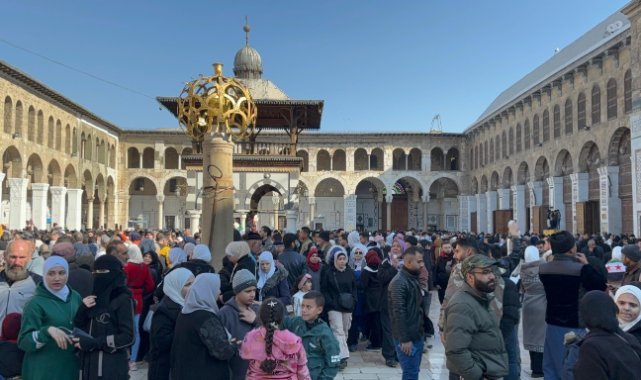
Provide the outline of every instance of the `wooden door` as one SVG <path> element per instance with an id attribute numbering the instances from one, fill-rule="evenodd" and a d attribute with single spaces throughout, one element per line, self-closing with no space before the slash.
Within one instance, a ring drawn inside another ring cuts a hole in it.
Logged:
<path id="1" fill-rule="evenodd" d="M 493 215 L 494 233 L 499 233 L 504 234 L 508 233 L 508 222 L 512 219 L 513 215 L 513 210 L 494 210 Z"/>
<path id="2" fill-rule="evenodd" d="M 586 232 L 585 221 L 585 202 L 577 202 L 576 205 L 576 229 L 577 233 L 582 234 Z"/>
<path id="3" fill-rule="evenodd" d="M 392 230 L 399 231 L 406 231 L 408 226 L 408 202 L 407 197 L 394 197 L 392 202 L 391 209 L 391 226 Z"/>

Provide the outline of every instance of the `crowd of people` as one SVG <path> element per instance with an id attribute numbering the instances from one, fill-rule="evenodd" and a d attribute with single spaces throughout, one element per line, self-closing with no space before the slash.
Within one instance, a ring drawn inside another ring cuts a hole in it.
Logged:
<path id="1" fill-rule="evenodd" d="M 633 379 L 641 374 L 641 242 L 633 236 L 574 236 L 564 230 L 547 237 L 521 233 L 513 220 L 507 234 L 475 234 L 414 231 L 395 232 L 313 231 L 304 226 L 296 233 L 281 233 L 264 226 L 236 234 L 224 251 L 212 253 L 192 231 L 65 231 L 61 229 L 6 231 L 0 236 L 0 379 L 125 379 L 143 362 L 148 362 L 148 379 L 238 379 L 332 379 L 349 364 L 350 354 L 357 350 L 379 351 L 388 366 L 402 368 L 404 379 L 418 379 L 423 355 L 432 347 L 435 334 L 443 342 L 450 379 L 519 379 L 521 375 L 520 347 L 529 352 L 531 377 L 550 379 Z M 441 305 L 439 321 L 429 319 L 433 292 Z M 212 265 L 214 256 L 223 258 L 219 269 Z"/>

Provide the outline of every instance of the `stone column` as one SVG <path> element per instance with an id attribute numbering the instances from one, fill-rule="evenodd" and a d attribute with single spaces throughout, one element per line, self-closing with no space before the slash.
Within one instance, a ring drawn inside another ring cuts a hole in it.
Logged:
<path id="1" fill-rule="evenodd" d="M 31 183 L 32 191 L 32 219 L 35 227 L 42 230 L 47 230 L 47 204 L 49 184 L 47 183 Z"/>
<path id="2" fill-rule="evenodd" d="M 314 222 L 315 216 L 315 211 L 316 201 L 315 197 L 308 197 L 309 213 L 309 228 L 312 230 L 316 229 L 315 228 Z"/>
<path id="3" fill-rule="evenodd" d="M 99 199 L 99 215 L 98 228 L 104 228 L 105 226 L 105 208 L 106 200 L 102 199 Z"/>
<path id="4" fill-rule="evenodd" d="M 514 220 L 516 220 L 520 230 L 524 234 L 527 230 L 526 228 L 529 223 L 530 222 L 525 220 L 526 213 L 525 210 L 525 185 L 516 185 L 511 187 L 512 194 L 513 198 L 513 216 Z"/>
<path id="5" fill-rule="evenodd" d="M 494 217 L 494 212 L 497 208 L 497 191 L 489 191 L 485 193 L 486 197 L 487 213 L 487 231 L 492 233 L 495 231 L 494 220 L 493 215 Z"/>
<path id="6" fill-rule="evenodd" d="M 182 170 L 182 154 L 178 154 L 178 170 Z"/>
<path id="7" fill-rule="evenodd" d="M 465 195 L 458 195 L 459 205 L 459 218 L 458 229 L 459 231 L 468 232 L 470 231 L 470 227 L 469 222 L 470 218 L 469 201 L 469 197 Z"/>
<path id="8" fill-rule="evenodd" d="M 354 194 L 344 195 L 344 212 L 343 216 L 344 218 L 344 222 L 343 226 L 346 231 L 352 231 L 356 229 L 356 210 L 357 196 Z"/>
<path id="9" fill-rule="evenodd" d="M 93 227 L 93 216 L 94 206 L 93 208 L 94 197 L 88 197 L 87 200 L 87 211 L 85 225 L 85 229 L 92 229 Z"/>
<path id="10" fill-rule="evenodd" d="M 472 222 L 471 215 L 472 212 L 477 212 L 477 207 L 476 196 L 474 195 L 469 195 L 467 196 L 468 202 L 468 226 L 471 231 L 471 226 Z M 479 230 L 478 223 L 476 229 Z M 477 220 L 478 222 L 478 218 L 477 216 Z M 473 232 L 477 232 L 479 231 L 475 231 Z"/>
<path id="11" fill-rule="evenodd" d="M 139 157 L 139 168 L 143 168 L 143 155 L 144 149 L 143 152 L 140 152 Z"/>
<path id="12" fill-rule="evenodd" d="M 20 178 L 10 178 L 8 179 L 10 190 L 10 198 L 9 200 L 10 204 L 9 229 L 23 229 L 26 225 L 26 221 L 27 215 L 26 211 L 28 179 Z"/>
<path id="13" fill-rule="evenodd" d="M 393 195 L 387 195 L 385 196 L 386 206 L 386 229 L 387 231 L 391 231 L 391 208 L 393 199 Z"/>
<path id="14" fill-rule="evenodd" d="M 82 201 L 82 197 L 83 189 L 67 189 L 67 195 L 68 199 L 67 208 L 67 218 L 66 223 L 67 229 L 72 230 L 80 231 L 82 228 L 81 213 Z"/>
<path id="15" fill-rule="evenodd" d="M 296 210 L 287 210 L 286 213 L 286 232 L 291 233 L 296 233 L 297 229 L 297 221 L 298 211 Z"/>
<path id="16" fill-rule="evenodd" d="M 248 210 L 236 210 L 239 215 L 239 231 L 242 235 L 245 233 L 246 229 L 247 216 Z"/>
<path id="17" fill-rule="evenodd" d="M 618 234 L 621 233 L 621 201 L 619 197 L 619 166 L 598 167 L 600 186 L 600 229 L 601 233 L 609 232 Z"/>
<path id="18" fill-rule="evenodd" d="M 573 228 L 572 233 L 577 234 L 576 212 L 576 204 L 579 202 L 584 202 L 588 200 L 588 173 L 584 172 L 580 173 L 574 173 L 570 174 L 570 178 L 572 183 L 572 212 Z"/>
<path id="19" fill-rule="evenodd" d="M 53 186 L 49 188 L 51 193 L 52 200 L 51 215 L 52 227 L 54 223 L 55 223 L 64 228 L 65 226 L 66 197 L 67 190 L 66 187 L 57 186 Z"/>
<path id="20" fill-rule="evenodd" d="M 529 226 L 530 226 L 529 230 L 532 231 L 534 230 L 534 214 L 532 211 L 533 206 L 538 206 L 542 205 L 543 187 L 543 181 L 534 181 L 532 182 L 528 182 L 527 186 L 529 190 L 530 204 L 530 215 Z"/>
<path id="21" fill-rule="evenodd" d="M 630 115 L 631 144 L 632 162 L 632 181 L 633 207 L 633 214 L 634 232 L 639 237 L 641 230 L 641 225 L 639 225 L 641 214 L 641 183 L 637 180 L 641 175 L 641 67 L 641 61 L 637 57 L 641 57 L 641 2 L 637 1 L 632 1 L 621 10 L 626 15 L 630 22 L 630 35 L 632 41 L 630 45 L 630 57 L 636 57 L 630 60 L 630 65 L 632 73 L 632 111 Z"/>
<path id="22" fill-rule="evenodd" d="M 194 232 L 198 232 L 200 228 L 200 219 L 202 212 L 201 210 L 188 210 L 187 213 L 189 215 L 190 223 L 190 229 Z M 244 228 L 242 224 L 242 222 L 238 230 L 242 233 L 240 234 L 244 233 Z M 241 223 L 243 220 L 243 215 L 246 220 L 246 214 L 241 214 Z"/>
<path id="23" fill-rule="evenodd" d="M 279 229 L 279 215 L 280 197 L 278 193 L 274 192 L 273 194 L 272 192 L 272 204 L 274 212 L 273 215 L 274 222 L 272 228 L 273 229 Z"/>
<path id="24" fill-rule="evenodd" d="M 233 180 L 233 153 L 234 145 L 228 136 L 224 137 L 217 134 L 206 136 L 203 145 L 203 173 L 208 172 L 209 165 L 214 165 L 220 169 L 220 176 L 215 180 L 208 175 L 203 176 L 203 186 L 217 187 L 217 191 L 211 192 L 203 197 L 203 204 L 202 239 L 203 243 L 208 245 L 213 255 L 211 263 L 218 269 L 222 264 L 222 256 L 226 246 L 233 238 L 234 185 Z"/>
<path id="25" fill-rule="evenodd" d="M 5 174 L 5 173 L 0 172 L 0 206 L 1 208 L 2 200 L 2 183 L 6 175 Z"/>
<path id="26" fill-rule="evenodd" d="M 549 199 L 550 207 L 559 210 L 560 214 L 559 227 L 560 230 L 564 230 L 566 223 L 565 207 L 563 193 L 563 176 L 557 177 L 551 177 L 547 178 L 547 182 L 549 187 Z"/>
<path id="27" fill-rule="evenodd" d="M 428 226 L 428 211 L 429 199 L 429 195 L 425 195 L 422 197 L 423 213 L 423 224 L 422 228 L 425 232 L 426 231 Z"/>
<path id="28" fill-rule="evenodd" d="M 158 203 L 157 210 L 157 228 L 159 229 L 163 229 L 164 223 L 164 205 L 165 195 L 163 194 L 157 194 L 156 197 Z"/>
<path id="29" fill-rule="evenodd" d="M 501 210 L 509 210 L 510 208 L 510 189 L 508 188 L 497 189 L 498 195 L 498 209 Z"/>
<path id="30" fill-rule="evenodd" d="M 487 220 L 488 220 L 486 212 L 487 212 L 487 198 L 485 194 L 480 193 L 475 195 L 476 199 L 477 207 L 477 226 L 479 230 L 478 232 L 489 232 L 487 228 Z"/>
<path id="31" fill-rule="evenodd" d="M 19 230 L 23 229 L 26 225 L 27 219 L 27 185 L 30 181 L 25 178 L 9 178 L 9 203 L 10 207 L 9 212 L 9 228 Z"/>

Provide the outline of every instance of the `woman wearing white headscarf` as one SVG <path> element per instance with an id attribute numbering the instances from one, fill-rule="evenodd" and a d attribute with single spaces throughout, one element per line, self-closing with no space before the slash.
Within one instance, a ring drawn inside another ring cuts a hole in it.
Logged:
<path id="1" fill-rule="evenodd" d="M 68 335 L 73 329 L 73 320 L 81 302 L 80 295 L 66 285 L 68 277 L 68 263 L 64 258 L 57 256 L 51 256 L 44 262 L 43 271 L 43 281 L 39 284 L 33 297 L 24 308 L 18 342 L 19 348 L 25 352 L 22 369 L 22 378 L 36 380 L 40 379 L 55 380 L 78 378 L 79 364 L 78 360 L 74 353 L 74 347 Z"/>
<path id="2" fill-rule="evenodd" d="M 631 334 L 637 338 L 641 343 L 641 289 L 635 285 L 624 285 L 618 289 L 614 296 L 614 300 L 618 308 L 617 318 L 619 322 L 619 326 L 623 331 Z M 641 286 L 641 283 L 636 282 L 633 283 Z"/>
<path id="3" fill-rule="evenodd" d="M 188 261 L 182 263 L 177 266 L 189 269 L 195 276 L 197 276 L 202 273 L 215 273 L 214 269 L 210 263 L 212 258 L 210 250 L 208 246 L 203 244 L 199 244 L 194 247 L 192 253 Z"/>
<path id="4" fill-rule="evenodd" d="M 256 298 L 259 301 L 272 297 L 278 298 L 285 305 L 289 305 L 291 302 L 291 292 L 287 283 L 288 272 L 283 266 L 274 261 L 272 253 L 269 251 L 265 251 L 260 254 L 258 261 L 259 265 Z"/>
<path id="5" fill-rule="evenodd" d="M 546 327 L 545 317 L 547 304 L 545 291 L 539 277 L 539 266 L 542 262 L 538 249 L 534 246 L 528 246 L 525 250 L 524 259 L 526 260 L 521 265 L 520 276 L 522 289 L 524 294 L 523 298 L 522 307 L 523 345 L 525 349 L 529 351 L 531 362 L 532 377 L 543 377 L 543 351 L 545 340 Z"/>
<path id="6" fill-rule="evenodd" d="M 185 302 L 185 297 L 195 278 L 191 271 L 185 268 L 177 268 L 165 276 L 163 290 L 165 295 L 159 304 L 153 316 L 150 334 L 150 355 L 148 375 L 148 380 L 168 380 L 170 372 L 170 356 L 176 322 Z"/>
<path id="7" fill-rule="evenodd" d="M 210 380 L 214 373 L 216 378 L 225 379 L 230 377 L 228 362 L 237 352 L 237 346 L 229 338 L 222 321 L 218 315 L 218 307 L 216 301 L 220 293 L 220 278 L 218 274 L 204 273 L 196 278 L 185 299 L 185 303 L 177 319 L 171 353 L 171 379 L 177 379 Z"/>
<path id="8" fill-rule="evenodd" d="M 133 294 L 134 302 L 134 334 L 135 342 L 131 349 L 130 370 L 136 370 L 136 363 L 141 340 L 140 337 L 141 317 L 143 306 L 143 300 L 146 295 L 152 293 L 155 287 L 155 284 L 148 266 L 143 263 L 143 257 L 140 249 L 137 245 L 133 244 L 128 247 L 128 261 L 124 269 L 127 279 L 127 286 Z"/>

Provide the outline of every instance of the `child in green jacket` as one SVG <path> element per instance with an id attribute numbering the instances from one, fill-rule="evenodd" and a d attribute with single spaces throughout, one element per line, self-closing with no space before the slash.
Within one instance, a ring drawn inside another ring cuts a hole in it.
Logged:
<path id="1" fill-rule="evenodd" d="M 282 328 L 288 330 L 301 337 L 307 355 L 309 372 L 313 380 L 327 380 L 334 379 L 338 372 L 340 361 L 340 351 L 338 342 L 326 322 L 319 318 L 323 310 L 325 302 L 324 296 L 318 291 L 310 291 L 304 295 L 302 303 L 302 317 L 296 317 L 286 318 Z"/>

